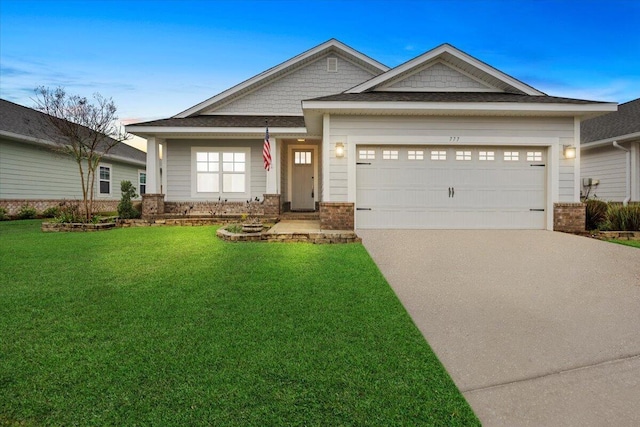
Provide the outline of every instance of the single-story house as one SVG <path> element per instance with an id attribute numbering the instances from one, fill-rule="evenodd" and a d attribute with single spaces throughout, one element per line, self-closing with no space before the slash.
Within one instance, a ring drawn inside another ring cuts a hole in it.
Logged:
<path id="1" fill-rule="evenodd" d="M 24 204 L 34 208 L 40 213 L 48 208 L 58 206 L 62 201 L 83 200 L 78 164 L 71 157 L 56 150 L 59 145 L 52 141 L 52 126 L 44 113 L 4 100 L 0 99 L 0 206 L 7 210 L 8 215 L 16 215 Z M 117 145 L 103 158 L 96 175 L 94 206 L 95 211 L 115 211 L 121 196 L 120 189 L 120 181 L 130 180 L 139 191 L 144 193 L 146 184 L 146 154 L 142 151 L 123 143 Z"/>
<path id="2" fill-rule="evenodd" d="M 618 111 L 584 121 L 581 126 L 581 142 L 582 160 L 581 164 L 582 192 L 585 197 L 618 202 L 640 201 L 640 98 L 619 105 Z"/>
<path id="3" fill-rule="evenodd" d="M 322 228 L 438 228 L 555 229 L 570 229 L 584 227 L 584 206 L 580 204 L 580 124 L 582 120 L 617 110 L 617 104 L 549 96 L 446 43 L 392 69 L 333 38 L 172 117 L 127 126 L 128 131 L 147 139 L 147 202 L 143 202 L 143 213 L 171 213 L 181 204 L 197 205 L 219 200 L 238 201 L 259 198 L 280 210 L 318 210 Z M 270 168 L 263 167 L 264 137 L 269 141 Z M 160 179 L 158 147 L 162 146 L 164 172 Z"/>

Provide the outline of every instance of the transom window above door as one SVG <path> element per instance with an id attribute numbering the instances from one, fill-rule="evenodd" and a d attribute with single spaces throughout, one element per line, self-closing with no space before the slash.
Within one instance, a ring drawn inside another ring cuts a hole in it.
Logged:
<path id="1" fill-rule="evenodd" d="M 312 160 L 312 155 L 311 151 L 296 151 L 294 155 L 294 164 L 311 164 Z"/>

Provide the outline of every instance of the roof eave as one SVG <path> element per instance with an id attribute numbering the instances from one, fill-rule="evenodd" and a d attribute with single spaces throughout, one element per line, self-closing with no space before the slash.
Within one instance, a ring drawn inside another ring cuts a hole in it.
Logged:
<path id="1" fill-rule="evenodd" d="M 264 138 L 265 132 L 265 127 L 208 127 L 156 126 L 140 126 L 130 125 L 126 127 L 127 132 L 143 137 L 155 136 L 162 137 L 166 135 L 208 134 L 213 135 L 217 134 L 222 135 L 249 135 Z M 271 136 L 290 135 L 306 135 L 308 130 L 304 127 L 269 127 L 269 132 Z"/>
<path id="2" fill-rule="evenodd" d="M 631 140 L 640 139 L 640 132 L 636 132 L 634 133 L 612 137 L 599 140 L 581 144 L 581 150 L 588 150 L 605 146 L 610 145 L 615 141 L 622 143 L 626 142 Z"/>

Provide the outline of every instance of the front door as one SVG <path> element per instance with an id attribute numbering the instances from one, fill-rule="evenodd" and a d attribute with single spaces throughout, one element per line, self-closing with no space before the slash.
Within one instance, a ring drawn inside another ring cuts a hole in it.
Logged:
<path id="1" fill-rule="evenodd" d="M 316 191 L 314 179 L 314 151 L 309 149 L 293 149 L 292 180 L 292 191 L 291 210 L 315 210 L 315 191 Z"/>

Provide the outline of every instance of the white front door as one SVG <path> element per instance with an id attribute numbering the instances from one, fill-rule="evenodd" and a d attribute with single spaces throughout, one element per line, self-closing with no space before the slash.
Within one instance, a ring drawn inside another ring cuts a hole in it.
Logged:
<path id="1" fill-rule="evenodd" d="M 314 172 L 315 152 L 310 149 L 293 149 L 292 176 L 291 210 L 315 210 L 315 194 L 316 190 L 315 185 Z"/>
<path id="2" fill-rule="evenodd" d="M 545 205 L 546 149 L 538 147 L 381 147 L 362 147 L 357 148 L 356 191 L 357 228 L 372 228 L 517 229 L 545 229 Z"/>

